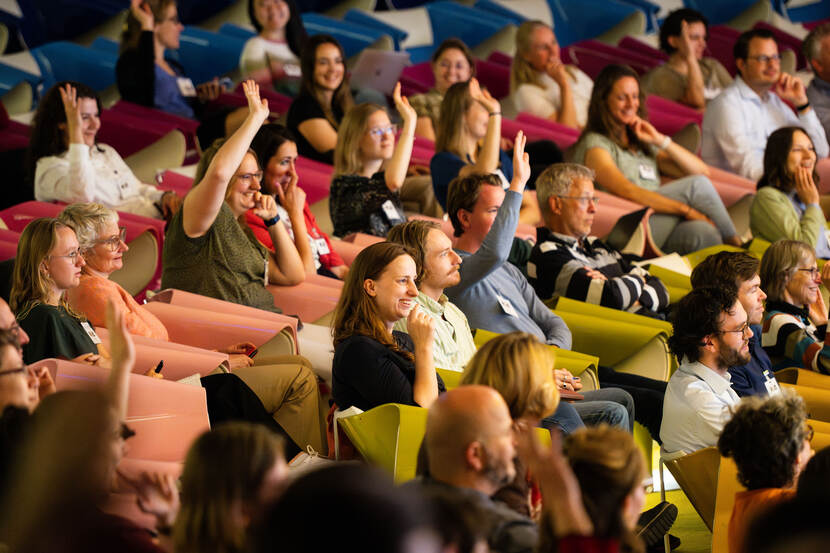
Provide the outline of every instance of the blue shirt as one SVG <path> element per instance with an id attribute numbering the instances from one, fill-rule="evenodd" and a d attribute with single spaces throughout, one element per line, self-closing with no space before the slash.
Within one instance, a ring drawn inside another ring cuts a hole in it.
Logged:
<path id="1" fill-rule="evenodd" d="M 173 76 L 156 64 L 154 66 L 155 76 L 154 103 L 155 107 L 164 111 L 188 118 L 194 118 L 194 111 L 180 91 L 177 80 L 180 76 Z"/>
<path id="2" fill-rule="evenodd" d="M 450 182 L 457 177 L 461 169 L 466 165 L 474 163 L 469 159 L 466 161 L 455 154 L 447 151 L 443 151 L 435 153 L 430 162 L 430 168 L 435 196 L 438 201 L 444 210 L 446 210 L 447 195 Z M 508 183 L 512 180 L 513 176 L 512 160 L 505 152 L 500 150 L 499 153 L 500 164 L 499 168 L 507 179 Z"/>
<path id="3" fill-rule="evenodd" d="M 447 297 L 461 309 L 467 317 L 471 328 L 480 328 L 499 333 L 522 331 L 535 335 L 540 341 L 566 349 L 570 349 L 572 341 L 571 333 L 564 321 L 543 304 L 520 271 L 507 261 L 518 220 L 523 194 L 508 190 L 491 228 L 478 250 L 473 254 L 460 250 L 456 250 L 463 260 L 460 270 L 461 280 L 459 284 L 444 291 Z"/>
<path id="4" fill-rule="evenodd" d="M 728 369 L 731 376 L 731 385 L 734 391 L 741 397 L 757 395 L 762 396 L 769 395 L 764 382 L 768 380 L 775 380 L 771 361 L 761 345 L 761 335 L 762 329 L 760 325 L 751 325 L 753 336 L 749 340 L 749 346 L 751 357 L 750 363 L 740 366 L 732 367 Z"/>

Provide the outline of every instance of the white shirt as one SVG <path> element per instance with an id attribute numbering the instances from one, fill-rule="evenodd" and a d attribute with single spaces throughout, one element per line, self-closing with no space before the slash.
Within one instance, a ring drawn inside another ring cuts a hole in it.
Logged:
<path id="1" fill-rule="evenodd" d="M 763 155 L 769 135 L 779 128 L 786 126 L 802 126 L 813 142 L 818 160 L 827 157 L 830 150 L 825 132 L 814 110 L 810 109 L 798 115 L 774 93 L 768 91 L 762 98 L 744 82 L 739 75 L 720 95 L 707 105 L 703 120 L 701 157 L 706 163 L 741 175 L 753 181 L 759 180 L 763 173 Z"/>
<path id="2" fill-rule="evenodd" d="M 270 41 L 259 36 L 254 36 L 246 42 L 240 57 L 240 68 L 244 77 L 264 68 L 270 69 L 269 59 L 279 62 L 288 77 L 299 78 L 301 74 L 299 60 L 290 49 L 287 43 Z"/>
<path id="3" fill-rule="evenodd" d="M 544 72 L 539 72 L 538 77 L 543 86 L 527 83 L 521 84 L 513 94 L 512 100 L 517 112 L 524 112 L 538 117 L 547 119 L 561 108 L 561 92 L 560 87 L 553 78 Z M 577 121 L 580 127 L 584 127 L 587 120 L 587 113 L 593 86 L 593 82 L 590 77 L 575 66 L 568 66 L 567 71 L 570 77 L 571 86 Z"/>
<path id="4" fill-rule="evenodd" d="M 91 148 L 85 144 L 73 144 L 65 152 L 57 156 L 46 156 L 37 161 L 35 173 L 35 198 L 39 201 L 60 201 L 68 203 L 89 202 L 96 202 L 116 210 L 154 218 L 161 218 L 162 214 L 153 203 L 159 202 L 164 192 L 151 185 L 142 183 L 132 172 L 118 153 L 110 146 L 103 144 L 97 144 Z"/>
<path id="5" fill-rule="evenodd" d="M 734 408 L 741 399 L 731 387 L 729 373 L 723 376 L 699 362 L 685 362 L 677 369 L 668 382 L 664 398 L 662 423 L 660 433 L 664 449 L 669 452 L 681 451 L 689 453 L 715 445 L 724 426 L 731 417 Z"/>

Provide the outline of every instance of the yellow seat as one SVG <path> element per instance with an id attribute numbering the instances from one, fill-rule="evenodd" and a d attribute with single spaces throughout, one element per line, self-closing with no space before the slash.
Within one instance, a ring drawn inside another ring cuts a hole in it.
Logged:
<path id="1" fill-rule="evenodd" d="M 684 256 L 688 261 L 691 267 L 694 268 L 708 256 L 723 251 L 740 252 L 744 252 L 748 251 L 738 247 L 722 244 L 713 246 L 691 253 Z"/>
<path id="2" fill-rule="evenodd" d="M 447 390 L 450 390 L 460 385 L 460 382 L 463 376 L 463 372 L 448 369 L 436 368 L 436 371 L 443 381 Z"/>
<path id="3" fill-rule="evenodd" d="M 734 504 L 735 493 L 747 489 L 737 481 L 737 468 L 732 458 L 721 458 L 718 474 L 713 524 L 712 553 L 729 553 L 728 540 L 728 529 Z"/>
<path id="4" fill-rule="evenodd" d="M 661 481 L 661 499 L 665 502 L 665 491 L 662 468 L 663 464 L 672 474 L 709 530 L 712 531 L 715 508 L 715 500 L 718 478 L 718 473 L 721 457 L 716 447 L 708 447 L 693 453 L 677 457 L 661 455 L 660 477 Z"/>
<path id="5" fill-rule="evenodd" d="M 379 406 L 364 412 L 355 409 L 356 414 L 347 415 L 349 411 L 335 415 L 336 422 L 335 429 L 339 426 L 350 439 L 355 448 L 366 461 L 390 472 L 399 484 L 415 477 L 416 471 L 418 451 L 423 440 L 426 426 L 427 410 L 419 407 L 391 403 Z"/>

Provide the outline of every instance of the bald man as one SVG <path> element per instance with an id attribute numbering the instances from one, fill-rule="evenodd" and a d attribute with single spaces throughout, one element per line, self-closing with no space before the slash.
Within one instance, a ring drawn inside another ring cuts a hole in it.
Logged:
<path id="1" fill-rule="evenodd" d="M 426 494 L 443 491 L 457 494 L 475 503 L 483 514 L 482 527 L 486 528 L 490 549 L 504 553 L 532 552 L 537 544 L 538 529 L 532 520 L 512 510 L 505 504 L 492 500 L 490 496 L 514 479 L 516 471 L 513 459 L 516 455 L 512 423 L 507 405 L 497 391 L 485 386 L 462 386 L 441 395 L 430 408 L 426 427 L 425 444 L 428 451 L 429 476 L 423 476 L 405 485 L 421 490 Z"/>

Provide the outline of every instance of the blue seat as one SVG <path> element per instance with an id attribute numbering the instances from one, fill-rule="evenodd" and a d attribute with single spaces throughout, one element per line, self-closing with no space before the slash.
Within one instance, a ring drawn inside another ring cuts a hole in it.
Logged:
<path id="1" fill-rule="evenodd" d="M 18 4 L 23 16 L 19 18 L 5 11 L 0 11 L 0 22 L 7 24 L 12 32 L 19 32 L 30 49 L 53 41 L 70 40 L 94 28 L 125 9 L 129 3 L 119 0 L 19 0 Z"/>
<path id="2" fill-rule="evenodd" d="M 474 5 L 476 9 L 493 14 L 494 16 L 502 18 L 507 23 L 518 25 L 525 21 L 526 18 L 520 14 L 506 7 L 491 0 L 478 0 Z"/>
<path id="3" fill-rule="evenodd" d="M 684 5 L 689 8 L 696 10 L 703 14 L 708 20 L 710 26 L 724 24 L 736 17 L 757 3 L 757 0 L 731 0 L 727 2 L 720 0 L 684 0 Z"/>
<path id="4" fill-rule="evenodd" d="M 646 33 L 659 33 L 659 23 L 657 15 L 660 10 L 660 6 L 648 0 L 618 0 L 624 4 L 630 4 L 646 14 Z"/>
<path id="5" fill-rule="evenodd" d="M 830 14 L 830 0 L 819 0 L 818 2 L 798 7 L 792 8 L 782 4 L 784 13 L 792 22 L 811 22 L 827 18 Z"/>
<path id="6" fill-rule="evenodd" d="M 176 59 L 182 64 L 188 77 L 197 85 L 230 72 L 238 67 L 241 54 L 244 47 L 245 39 L 240 38 L 222 33 L 217 33 L 193 27 L 186 27 L 180 37 L 180 46 L 177 51 L 169 53 L 171 58 Z"/>
<path id="7" fill-rule="evenodd" d="M 177 0 L 177 11 L 182 22 L 186 25 L 190 25 L 199 23 L 212 16 L 235 3 L 236 0 Z"/>
<path id="8" fill-rule="evenodd" d="M 49 90 L 57 81 L 70 80 L 81 82 L 98 91 L 104 90 L 115 83 L 115 67 L 118 56 L 109 53 L 84 47 L 70 42 L 60 41 L 42 45 L 30 51 L 40 68 L 43 81 L 44 90 Z"/>
<path id="9" fill-rule="evenodd" d="M 38 85 L 41 81 L 40 77 L 14 67 L 0 63 L 0 96 L 8 91 L 24 80 L 28 82 L 32 87 L 33 91 L 36 91 Z"/>
<path id="10" fill-rule="evenodd" d="M 231 23 L 224 23 L 219 29 L 219 33 L 224 34 L 245 40 L 247 40 L 255 36 L 256 34 L 254 30 Z"/>
<path id="11" fill-rule="evenodd" d="M 309 35 L 322 34 L 329 34 L 335 37 L 343 47 L 346 57 L 351 57 L 359 53 L 387 33 L 375 27 L 363 25 L 352 21 L 345 20 L 341 21 L 327 16 L 314 13 L 303 13 L 302 18 L 304 26 Z"/>
<path id="12" fill-rule="evenodd" d="M 97 50 L 118 56 L 119 52 L 119 43 L 111 39 L 104 37 L 97 37 L 90 46 L 93 50 Z"/>

